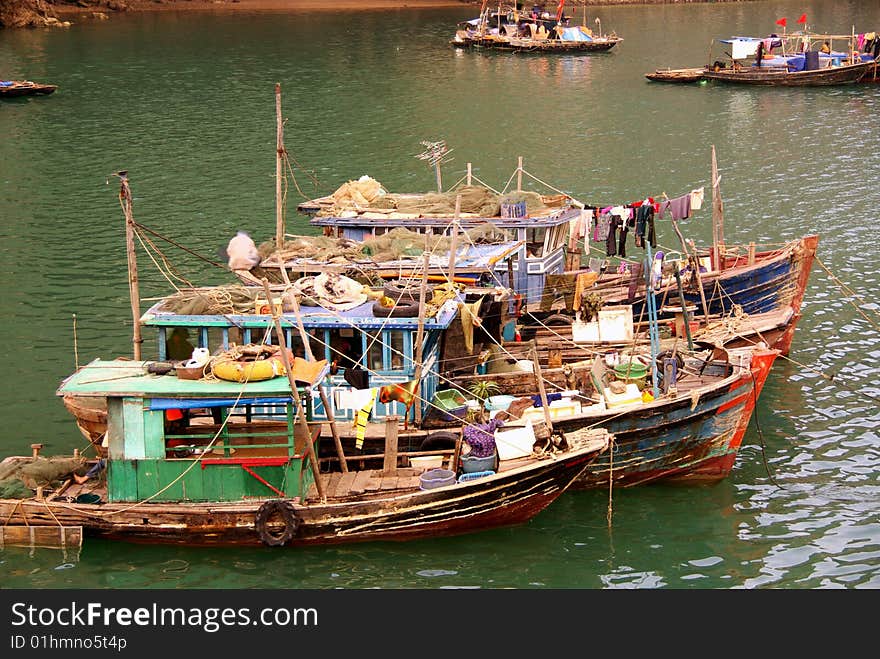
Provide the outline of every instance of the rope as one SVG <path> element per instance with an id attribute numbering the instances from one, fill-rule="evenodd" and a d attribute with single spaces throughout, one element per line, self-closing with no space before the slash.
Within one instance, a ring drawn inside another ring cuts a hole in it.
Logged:
<path id="1" fill-rule="evenodd" d="M 833 283 L 837 284 L 842 291 L 854 298 L 864 307 L 869 306 L 864 300 L 855 293 L 852 289 L 833 274 L 817 256 L 813 258 L 823 269 L 832 281 Z M 880 330 L 880 325 L 874 322 L 864 313 L 863 309 L 853 305 L 856 311 L 860 315 L 872 326 L 876 329 Z"/>

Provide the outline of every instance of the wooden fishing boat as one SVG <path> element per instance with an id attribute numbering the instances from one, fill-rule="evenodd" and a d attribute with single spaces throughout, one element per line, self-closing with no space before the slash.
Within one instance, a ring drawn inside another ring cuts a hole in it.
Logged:
<path id="1" fill-rule="evenodd" d="M 0 81 L 0 98 L 9 98 L 33 95 L 47 95 L 51 94 L 57 89 L 57 85 L 43 83 L 39 83 L 28 80 L 11 80 L 7 81 Z"/>
<path id="2" fill-rule="evenodd" d="M 460 472 L 459 454 L 435 453 L 448 469 L 421 469 L 412 458 L 396 451 L 396 422 L 390 423 L 381 469 L 319 471 L 316 457 L 321 425 L 307 422 L 299 400 L 309 390 L 284 377 L 241 383 L 206 378 L 195 380 L 151 372 L 148 362 L 93 361 L 64 380 L 57 394 L 108 399 L 109 445 L 104 474 L 62 488 L 43 481 L 33 497 L 0 500 L 0 514 L 6 527 L 81 527 L 83 534 L 133 541 L 215 545 L 307 545 L 426 538 L 465 533 L 526 522 L 559 497 L 571 483 L 609 444 L 609 433 L 600 430 L 566 441 L 563 436 L 524 456 L 497 460 L 497 469 L 486 472 Z M 39 467 L 40 456 L 6 458 L 4 467 Z M 270 428 L 257 420 L 261 417 L 274 419 L 276 426 Z M 181 425 L 169 420 L 182 418 L 190 423 Z M 192 423 L 200 415 L 207 423 Z"/>
<path id="3" fill-rule="evenodd" d="M 585 13 L 582 25 L 572 25 L 570 17 L 564 15 L 564 0 L 558 6 L 553 16 L 546 12 L 540 15 L 521 12 L 518 8 L 502 6 L 490 9 L 485 2 L 478 18 L 460 23 L 450 43 L 453 47 L 481 49 L 525 53 L 588 53 L 607 52 L 623 40 L 614 33 L 601 34 L 601 21 L 596 20 L 599 29 L 595 32 L 587 26 Z"/>
<path id="4" fill-rule="evenodd" d="M 713 66 L 704 68 L 702 75 L 704 79 L 724 83 L 742 84 L 756 86 L 781 86 L 785 87 L 804 86 L 826 86 L 856 83 L 874 70 L 875 63 L 871 61 L 860 61 L 811 70 L 790 71 L 785 68 L 744 66 L 740 67 L 729 67 Z"/>
<path id="5" fill-rule="evenodd" d="M 657 69 L 652 72 L 644 74 L 648 80 L 662 82 L 685 83 L 697 82 L 703 78 L 703 68 L 691 68 L 673 69 L 668 68 L 664 69 Z"/>
<path id="6" fill-rule="evenodd" d="M 718 40 L 725 48 L 729 47 L 730 52 L 725 51 L 725 56 L 704 67 L 703 78 L 717 82 L 761 86 L 826 86 L 856 83 L 876 69 L 873 55 L 857 53 L 855 34 L 846 36 L 849 44 L 846 52 L 836 52 L 828 48 L 829 52 L 821 52 L 813 48 L 823 39 L 827 47 L 832 36 L 798 33 L 760 38 L 741 36 Z M 776 55 L 772 51 L 777 47 L 781 49 Z"/>
<path id="7" fill-rule="evenodd" d="M 529 407 L 519 421 L 505 423 L 505 430 L 526 424 L 538 426 L 548 422 L 554 431 L 576 436 L 579 429 L 606 428 L 615 436 L 612 450 L 592 463 L 571 487 L 586 489 L 614 486 L 631 486 L 661 481 L 711 482 L 726 478 L 732 468 L 759 395 L 778 352 L 760 345 L 736 349 L 718 348 L 683 356 L 676 367 L 675 382 L 668 374 L 665 387 L 656 397 L 642 398 L 643 391 L 652 392 L 653 384 L 647 383 L 641 392 L 635 382 L 627 382 L 626 390 L 617 395 L 608 386 L 604 375 L 597 375 L 595 359 L 583 370 L 559 369 L 561 381 L 541 370 L 550 391 L 559 386 L 564 392 L 558 402 L 551 402 L 546 417 L 542 408 Z M 494 382 L 501 393 L 526 402 L 535 388 L 533 375 L 525 374 L 492 374 L 458 377 L 455 381 L 464 388 L 481 379 Z M 660 369 L 669 368 L 676 358 L 666 353 Z M 593 384 L 589 397 L 582 394 L 589 390 L 591 380 Z M 501 433 L 495 441 L 504 441 Z"/>

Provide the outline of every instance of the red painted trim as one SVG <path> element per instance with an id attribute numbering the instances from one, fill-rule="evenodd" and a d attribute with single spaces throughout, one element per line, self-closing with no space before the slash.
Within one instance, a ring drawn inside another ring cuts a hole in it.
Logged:
<path id="1" fill-rule="evenodd" d="M 281 466 L 286 464 L 292 459 L 299 456 L 293 456 L 293 458 L 289 457 L 274 457 L 252 458 L 225 458 L 205 459 L 201 460 L 202 470 L 208 465 L 239 465 L 244 468 L 250 466 Z"/>

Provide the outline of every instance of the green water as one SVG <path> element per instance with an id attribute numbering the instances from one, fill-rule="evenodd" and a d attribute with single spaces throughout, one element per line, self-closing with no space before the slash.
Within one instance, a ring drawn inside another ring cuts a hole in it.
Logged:
<path id="1" fill-rule="evenodd" d="M 30 442 L 41 441 L 51 454 L 82 446 L 83 440 L 53 391 L 78 363 L 130 353 L 131 327 L 117 170 L 129 170 L 137 221 L 212 261 L 239 228 L 262 240 L 275 235 L 275 82 L 281 82 L 286 147 L 318 185 L 299 169 L 296 181 L 306 197 L 325 193 L 366 173 L 392 190 L 428 190 L 435 185 L 433 170 L 416 158 L 423 140 L 445 140 L 453 150 L 442 180 L 451 186 L 472 162 L 477 177 L 497 188 L 504 186 L 522 155 L 526 171 L 587 203 L 616 204 L 709 186 L 711 145 L 717 149 L 728 243 L 775 244 L 814 231 L 822 238 L 789 362 L 780 359 L 766 385 L 733 472 L 724 482 L 710 487 L 651 487 L 567 494 L 527 525 L 456 538 L 311 549 L 205 549 L 130 545 L 88 539 L 80 551 L 0 549 L 0 583 L 3 587 L 566 588 L 859 588 L 880 586 L 880 502 L 876 362 L 880 354 L 877 259 L 880 84 L 820 89 L 757 89 L 651 83 L 642 75 L 656 68 L 702 65 L 712 37 L 768 33 L 779 16 L 807 13 L 814 28 L 837 33 L 880 27 L 880 8 L 875 1 L 760 2 L 589 9 L 588 16 L 626 39 L 607 54 L 560 56 L 455 51 L 448 44 L 456 22 L 472 17 L 474 9 L 305 15 L 292 13 L 115 15 L 108 21 L 78 21 L 70 30 L 0 31 L 0 76 L 58 83 L 54 96 L 0 102 L 0 349 L 8 367 L 0 456 L 27 453 Z M 162 246 L 181 278 L 203 285 L 232 281 L 226 271 L 175 247 Z M 141 294 L 144 300 L 170 291 L 170 283 L 141 258 Z M 711 215 L 707 207 L 683 226 L 699 245 L 711 241 Z M 301 196 L 289 189 L 288 229 L 308 229 L 292 209 Z M 669 249 L 677 243 L 669 226 L 658 226 L 658 240 Z"/>

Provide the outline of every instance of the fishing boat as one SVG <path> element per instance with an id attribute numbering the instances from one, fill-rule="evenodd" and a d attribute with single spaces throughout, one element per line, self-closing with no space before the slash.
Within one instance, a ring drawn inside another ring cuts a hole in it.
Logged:
<path id="1" fill-rule="evenodd" d="M 35 528 L 52 527 L 62 540 L 68 533 L 132 541 L 211 545 L 243 545 L 294 546 L 441 537 L 526 522 L 559 497 L 573 481 L 609 444 L 609 434 L 602 430 L 567 441 L 560 439 L 526 455 L 497 461 L 495 470 L 463 472 L 459 453 L 441 452 L 419 456 L 434 459 L 437 467 L 420 466 L 417 458 L 396 452 L 396 421 L 389 422 L 382 464 L 375 468 L 320 468 L 316 457 L 321 425 L 308 422 L 300 402 L 314 384 L 294 381 L 291 375 L 241 383 L 212 378 L 185 379 L 174 373 L 159 374 L 144 361 L 94 360 L 64 380 L 57 393 L 109 400 L 108 452 L 102 463 L 81 460 L 80 472 L 95 466 L 93 478 L 78 478 L 39 455 L 6 458 L 0 466 L 7 480 L 20 474 L 33 488 L 27 497 L 0 499 L 5 543 L 33 538 Z"/>
<path id="2" fill-rule="evenodd" d="M 595 32 L 586 24 L 586 14 L 581 25 L 571 25 L 571 18 L 564 15 L 564 0 L 553 15 L 536 6 L 530 13 L 511 7 L 488 8 L 484 1 L 479 18 L 460 23 L 450 43 L 453 47 L 495 50 L 522 53 L 574 53 L 607 52 L 623 40 L 615 34 L 601 34 L 601 21 L 595 19 L 599 29 Z"/>
<path id="3" fill-rule="evenodd" d="M 699 81 L 703 79 L 703 68 L 685 68 L 675 69 L 667 68 L 665 69 L 656 69 L 652 72 L 644 74 L 647 79 L 653 81 L 679 83 L 690 83 Z"/>
<path id="4" fill-rule="evenodd" d="M 36 82 L 28 80 L 0 80 L 0 98 L 9 98 L 34 95 L 47 95 L 51 94 L 57 89 L 57 85 Z"/>
<path id="5" fill-rule="evenodd" d="M 822 52 L 810 49 L 814 37 L 793 35 L 784 38 L 774 35 L 766 38 L 740 37 L 719 40 L 720 43 L 730 47 L 729 58 L 717 59 L 710 65 L 704 67 L 703 78 L 711 81 L 758 86 L 826 86 L 856 83 L 870 73 L 874 72 L 876 64 L 873 55 L 857 53 L 854 41 L 847 52 Z M 790 39 L 797 39 L 798 48 L 786 47 Z M 781 47 L 781 53 L 773 54 L 772 48 Z"/>
<path id="6" fill-rule="evenodd" d="M 525 170 L 520 157 L 517 168 L 499 194 L 480 180 L 476 186 L 470 170 L 445 193 L 389 193 L 372 178 L 368 184 L 382 193 L 354 204 L 348 201 L 348 186 L 357 185 L 357 181 L 346 182 L 334 194 L 300 203 L 297 210 L 309 216 L 310 225 L 321 227 L 325 234 L 360 241 L 405 226 L 421 232 L 444 233 L 455 227 L 469 229 L 489 224 L 526 245 L 514 257 L 493 267 L 496 282 L 510 289 L 518 303 L 512 313 L 520 318 L 521 331 L 531 331 L 552 323 L 571 326 L 579 306 L 578 294 L 594 295 L 603 307 L 631 306 L 634 319 L 646 321 L 646 271 L 639 262 L 624 263 L 617 269 L 607 267 L 609 259 L 589 259 L 589 266 L 583 269 L 576 228 L 580 224 L 595 226 L 594 212 L 603 204 L 586 204 L 554 189 L 547 195 L 531 192 L 536 202 L 523 205 L 523 176 L 541 180 Z M 658 319 L 671 322 L 686 309 L 693 309 L 691 321 L 701 318 L 702 325 L 747 315 L 753 322 L 736 321 L 745 342 L 752 342 L 754 331 L 776 329 L 763 341 L 788 354 L 820 237 L 811 234 L 760 250 L 754 243 L 739 245 L 724 241 L 724 218 L 714 146 L 712 150 L 712 202 L 713 246 L 701 249 L 685 240 L 673 215 L 671 223 L 681 248 L 676 256 L 663 257 L 658 288 Z M 473 202 L 458 202 L 467 212 L 453 212 L 458 195 Z M 492 215 L 484 211 L 487 199 L 494 199 Z M 736 337 L 730 335 L 724 344 L 734 346 Z"/>
<path id="7" fill-rule="evenodd" d="M 489 229 L 517 243 L 518 247 L 501 258 L 479 261 L 478 269 L 491 275 L 488 281 L 511 288 L 523 308 L 539 305 L 548 275 L 560 275 L 572 264 L 568 251 L 571 224 L 581 217 L 583 204 L 563 192 L 545 185 L 543 192 L 523 190 L 523 177 L 535 177 L 524 169 L 521 157 L 505 188 L 499 191 L 476 178 L 469 164 L 466 175 L 445 191 L 414 193 L 395 193 L 386 191 L 380 183 L 369 177 L 344 183 L 333 194 L 299 203 L 297 211 L 309 217 L 310 226 L 320 227 L 324 234 L 358 242 L 382 237 L 404 228 L 420 233 L 455 238 L 460 252 L 455 263 L 455 275 L 461 278 L 467 271 L 468 248 L 486 250 L 485 246 L 474 244 L 475 239 L 483 242 L 478 231 Z M 353 201 L 352 192 L 365 191 L 367 196 L 360 195 Z M 388 276 L 396 276 L 398 269 L 392 268 Z M 277 259 L 266 260 L 273 265 Z"/>

